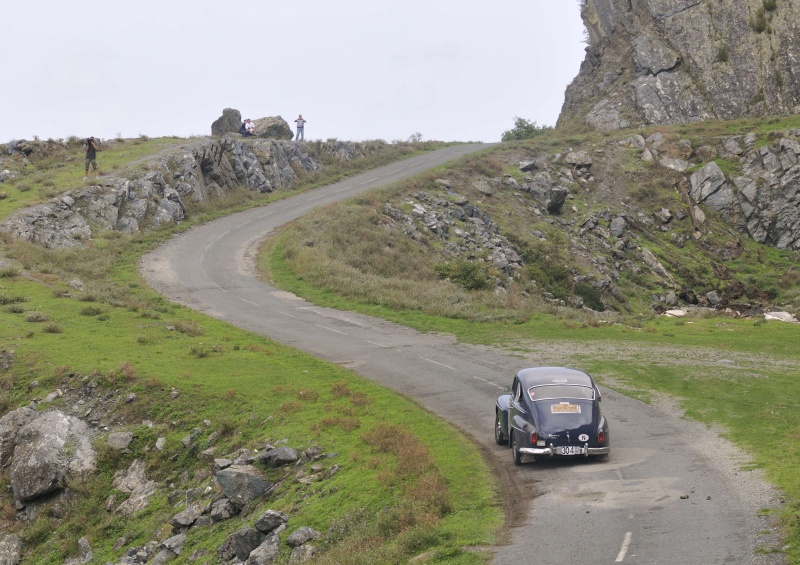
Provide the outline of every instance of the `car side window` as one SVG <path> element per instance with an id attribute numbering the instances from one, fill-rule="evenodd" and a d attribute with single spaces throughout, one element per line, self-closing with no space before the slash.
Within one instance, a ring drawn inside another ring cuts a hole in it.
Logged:
<path id="1" fill-rule="evenodd" d="M 512 387 L 512 399 L 516 402 L 520 402 L 521 390 L 521 386 L 519 380 L 515 378 Z"/>

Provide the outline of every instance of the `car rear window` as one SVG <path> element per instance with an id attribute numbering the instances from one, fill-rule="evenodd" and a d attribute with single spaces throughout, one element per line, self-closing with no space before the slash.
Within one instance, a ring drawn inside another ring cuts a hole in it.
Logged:
<path id="1" fill-rule="evenodd" d="M 528 393 L 531 400 L 537 400 L 567 398 L 594 400 L 595 396 L 595 392 L 593 388 L 585 386 L 575 385 L 541 385 L 528 388 Z"/>

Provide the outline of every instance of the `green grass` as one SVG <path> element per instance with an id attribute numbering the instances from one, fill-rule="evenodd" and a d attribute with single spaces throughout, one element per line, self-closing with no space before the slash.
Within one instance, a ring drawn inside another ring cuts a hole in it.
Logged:
<path id="1" fill-rule="evenodd" d="M 343 468 L 312 495 L 295 485 L 262 507 L 291 511 L 293 526 L 309 525 L 323 531 L 358 508 L 367 510 L 371 522 L 388 507 L 404 518 L 404 527 L 396 527 L 375 547 L 391 543 L 422 528 L 437 534 L 415 551 L 491 544 L 502 519 L 495 486 L 476 448 L 468 442 L 453 442 L 458 432 L 409 401 L 348 371 L 177 306 L 159 303 L 158 318 L 144 315 L 146 311 L 123 306 L 102 308 L 109 316 L 102 320 L 77 297 L 56 297 L 51 289 L 28 279 L 4 279 L 0 284 L 0 296 L 22 296 L 23 313 L 0 312 L 2 348 L 14 350 L 18 365 L 1 378 L 2 408 L 8 410 L 26 403 L 31 396 L 43 397 L 56 387 L 79 386 L 83 374 L 92 376 L 102 387 L 136 392 L 138 400 L 125 408 L 129 422 L 154 421 L 154 429 L 134 426 L 136 439 L 128 456 L 101 452 L 101 472 L 80 488 L 91 501 L 83 500 L 84 506 L 101 505 L 111 493 L 112 472 L 139 456 L 148 460 L 151 477 L 191 486 L 179 477 L 185 468 L 195 475 L 207 468 L 207 464 L 187 457 L 178 439 L 210 419 L 209 431 L 229 430 L 219 444 L 221 454 L 238 446 L 255 446 L 262 442 L 289 438 L 289 445 L 301 449 L 313 443 L 337 455 L 329 462 Z M 176 510 L 160 499 L 135 522 L 106 512 L 92 512 L 87 526 L 80 515 L 59 523 L 42 518 L 25 530 L 24 537 L 35 544 L 37 527 L 56 532 L 30 551 L 45 563 L 62 563 L 78 531 L 88 536 L 98 559 L 113 559 L 120 555 L 109 547 L 120 534 L 142 543 Z M 364 434 L 390 426 L 409 435 L 410 439 L 393 453 L 371 448 Z M 208 530 L 189 534 L 190 546 L 213 551 L 238 524 L 236 519 Z M 47 332 L 25 318 L 28 312 L 37 312 L 62 328 L 60 333 Z M 443 498 L 443 510 L 429 516 L 412 510 L 429 506 L 424 501 L 432 495 Z M 429 459 L 426 468 L 403 472 L 403 461 L 421 459 L 420 453 Z M 162 458 L 151 448 L 158 434 L 169 438 Z M 181 393 L 177 400 L 168 400 L 172 389 Z M 198 348 L 208 351 L 208 356 L 192 354 Z M 396 558 L 405 553 L 395 546 Z M 431 483 L 443 487 L 430 492 Z M 342 492 L 345 496 L 329 496 L 330 492 Z M 39 385 L 27 388 L 34 379 Z"/>
<path id="2" fill-rule="evenodd" d="M 109 496 L 122 496 L 111 487 L 113 472 L 139 456 L 147 461 L 149 477 L 185 488 L 208 480 L 208 466 L 188 456 L 179 441 L 194 427 L 220 432 L 219 453 L 287 438 L 293 448 L 316 444 L 337 455 L 328 462 L 343 468 L 312 495 L 293 484 L 286 487 L 279 498 L 257 509 L 292 510 L 293 526 L 308 525 L 326 533 L 324 563 L 394 563 L 431 550 L 440 563 L 483 563 L 485 558 L 464 548 L 494 544 L 503 519 L 495 486 L 477 451 L 466 442 L 451 441 L 456 432 L 410 402 L 354 374 L 165 301 L 147 289 L 137 271 L 137 258 L 170 236 L 198 222 L 254 204 L 234 197 L 194 211 L 192 221 L 163 232 L 132 237 L 107 233 L 86 250 L 47 251 L 24 243 L 6 241 L 4 252 L 17 263 L 0 275 L 0 349 L 13 350 L 18 361 L 13 371 L 0 374 L 0 409 L 14 408 L 58 388 L 80 387 L 86 376 L 105 390 L 133 391 L 140 397 L 119 414 L 132 425 L 136 435 L 129 454 L 100 452 L 100 473 L 84 484 L 70 485 L 84 495 L 69 519 L 57 522 L 43 513 L 31 524 L 16 523 L 8 499 L 3 499 L 8 532 L 21 530 L 38 563 L 58 563 L 75 554 L 77 537 L 89 535 L 97 560 L 114 560 L 121 554 L 110 550 L 115 538 L 125 536 L 129 546 L 147 543 L 175 511 L 160 492 L 144 514 L 130 521 L 101 510 Z M 728 437 L 747 451 L 787 497 L 782 513 L 791 562 L 800 562 L 800 480 L 796 479 L 800 453 L 791 445 L 798 399 L 796 325 L 710 316 L 670 319 L 648 314 L 612 313 L 592 315 L 535 301 L 525 307 L 482 294 L 480 306 L 460 304 L 460 312 L 477 312 L 479 316 L 445 315 L 423 303 L 400 308 L 391 296 L 379 299 L 341 292 L 334 279 L 316 285 L 286 257 L 286 241 L 275 237 L 259 254 L 259 266 L 274 283 L 317 303 L 383 317 L 420 330 L 450 334 L 467 343 L 500 345 L 511 351 L 537 353 L 539 347 L 558 347 L 567 362 L 594 372 L 601 383 L 647 401 L 655 391 L 675 395 L 692 418 L 726 428 Z M 440 284 L 436 270 L 421 261 L 439 250 L 433 241 L 423 250 L 365 236 L 363 228 L 355 252 L 387 253 L 387 258 L 335 267 L 349 277 L 369 267 L 385 275 L 405 269 L 433 288 Z M 796 257 L 755 246 L 724 266 L 756 289 L 773 287 L 789 300 L 797 290 Z M 800 118 L 711 123 L 678 129 L 692 140 L 758 131 L 760 142 L 775 130 L 800 126 Z M 436 177 L 460 174 L 502 175 L 509 166 L 495 151 L 486 159 L 475 156 L 410 181 L 415 190 L 429 190 Z M 552 153 L 609 139 L 609 134 L 550 134 L 507 145 L 516 151 L 532 146 Z M 241 523 L 230 521 L 189 534 L 185 556 L 197 549 L 212 551 Z M 647 241 L 662 262 L 677 265 L 694 260 L 688 250 L 672 250 L 663 234 L 655 233 Z M 330 178 L 305 177 L 298 191 L 355 172 L 347 165 L 327 167 Z M 320 243 L 339 235 L 321 217 L 312 217 Z M 369 433 L 388 426 L 404 441 L 390 444 Z M 386 191 L 355 199 L 356 205 L 383 203 Z M 362 222 L 349 204 L 342 206 L 350 228 Z M 87 283 L 80 294 L 63 283 L 76 275 Z M 410 452 L 425 465 L 408 469 L 402 465 Z M 159 435 L 168 438 L 164 456 L 152 447 Z M 696 265 L 695 270 L 724 274 L 709 262 Z M 652 168 L 631 166 L 625 182 Z M 509 223 L 519 231 L 530 227 L 517 217 Z M 328 258 L 321 256 L 305 264 L 318 269 Z M 663 205 L 659 196 L 648 195 L 653 207 Z M 380 215 L 370 213 L 368 221 L 380 226 Z M 376 148 L 370 166 L 382 164 Z M 154 422 L 153 429 L 139 424 L 145 418 Z"/>
<path id="3" fill-rule="evenodd" d="M 7 197 L 0 200 L 0 219 L 6 218 L 10 214 L 18 209 L 46 201 L 64 192 L 81 188 L 95 182 L 94 177 L 84 182 L 84 151 L 81 143 L 67 143 L 50 156 L 36 160 L 32 158 L 30 163 L 18 170 L 20 175 L 9 182 L 3 183 L 3 192 L 7 193 Z M 97 154 L 98 168 L 102 176 L 111 173 L 120 173 L 140 162 L 147 166 L 146 158 L 166 149 L 175 148 L 187 144 L 189 140 L 178 138 L 156 138 L 147 140 L 109 140 L 101 145 Z"/>
<path id="4" fill-rule="evenodd" d="M 14 263 L 0 276 L 0 349 L 15 352 L 12 370 L 0 373 L 0 410 L 8 411 L 58 389 L 75 392 L 91 381 L 104 393 L 122 396 L 134 391 L 137 401 L 121 404 L 108 419 L 135 431 L 129 454 L 113 452 L 99 441 L 98 473 L 69 487 L 80 495 L 71 501 L 68 515 L 56 521 L 43 510 L 33 522 L 16 522 L 10 499 L 0 497 L 0 521 L 5 531 L 21 533 L 29 562 L 58 564 L 77 553 L 77 538 L 87 535 L 97 561 L 116 561 L 123 551 L 110 548 L 118 537 L 126 538 L 125 548 L 147 543 L 177 511 L 161 489 L 144 512 L 131 519 L 104 510 L 107 504 L 118 505 L 127 495 L 112 488 L 113 474 L 138 458 L 146 460 L 148 477 L 181 489 L 211 484 L 209 462 L 190 455 L 180 442 L 194 427 L 220 434 L 214 445 L 218 456 L 283 440 L 300 451 L 312 444 L 335 456 L 324 463 L 342 467 L 337 474 L 311 488 L 289 481 L 272 499 L 251 510 L 254 516 L 270 507 L 291 513 L 291 529 L 307 524 L 329 534 L 319 543 L 336 563 L 382 562 L 399 564 L 420 553 L 434 551 L 443 563 L 484 563 L 482 555 L 462 548 L 493 546 L 504 518 L 497 487 L 477 449 L 467 441 L 452 441 L 461 434 L 410 401 L 354 373 L 165 301 L 145 285 L 138 273 L 138 258 L 168 237 L 197 223 L 255 203 L 231 197 L 194 211 L 190 221 L 165 231 L 130 236 L 112 232 L 99 235 L 88 249 L 49 250 L 6 238 L 3 255 Z M 205 550 L 210 557 L 228 535 L 245 524 L 235 519 L 190 532 L 182 562 L 195 550 Z M 360 161 L 362 168 L 435 146 L 420 144 L 415 148 L 395 148 L 389 157 L 376 152 Z M 385 448 L 371 441 L 369 433 L 388 429 L 405 440 Z M 359 162 L 330 172 L 334 176 L 356 172 Z M 76 276 L 86 283 L 78 292 L 65 284 Z M 153 448 L 157 437 L 167 437 L 164 454 Z M 320 180 L 309 176 L 296 190 L 304 190 Z M 408 469 L 407 461 L 425 463 Z M 284 196 L 272 193 L 262 201 Z M 70 401 L 55 400 L 53 407 Z"/>
<path id="5" fill-rule="evenodd" d="M 664 288 L 654 278 L 625 273 L 618 283 L 625 291 L 628 303 L 619 305 L 619 310 L 590 314 L 573 309 L 531 303 L 507 295 L 503 307 L 483 293 L 450 286 L 449 294 L 429 275 L 442 261 L 438 242 L 423 232 L 411 242 L 400 237 L 392 239 L 380 211 L 386 201 L 409 214 L 408 202 L 416 191 L 435 191 L 435 178 L 450 178 L 461 193 L 468 181 L 459 182 L 458 171 L 493 177 L 509 171 L 505 164 L 542 152 L 563 151 L 563 146 L 590 146 L 603 140 L 599 133 L 565 135 L 554 131 L 529 142 L 515 142 L 389 188 L 304 217 L 261 246 L 257 265 L 266 280 L 317 304 L 369 314 L 423 331 L 449 334 L 466 343 L 493 345 L 542 358 L 557 347 L 559 363 L 570 363 L 593 372 L 602 383 L 648 402 L 655 391 L 675 396 L 690 417 L 725 430 L 725 436 L 752 456 L 753 462 L 785 495 L 786 503 L 778 512 L 784 523 L 788 562 L 800 563 L 800 450 L 797 445 L 800 351 L 796 346 L 798 327 L 794 324 L 766 322 L 761 318 L 737 319 L 708 311 L 677 319 L 656 316 L 648 306 L 652 295 Z M 798 303 L 798 255 L 758 245 L 726 227 L 715 213 L 709 211 L 702 243 L 694 244 L 691 225 L 665 233 L 645 227 L 637 228 L 635 242 L 650 249 L 685 288 L 728 289 L 738 292 L 742 302 L 765 300 L 794 311 Z M 800 127 L 800 118 L 794 117 L 718 122 L 642 131 L 645 136 L 659 130 L 671 141 L 679 136 L 691 138 L 695 148 L 732 135 L 756 134 L 756 146 L 777 141 L 776 131 Z M 605 174 L 628 184 L 634 201 L 648 212 L 664 206 L 674 210 L 680 200 L 669 174 L 654 176 L 633 151 L 629 161 L 621 161 L 622 175 Z M 558 265 L 568 264 L 580 272 L 578 259 L 570 258 L 566 242 L 554 236 L 555 227 L 537 224 L 550 242 L 528 244 L 537 268 L 530 272 L 542 288 L 558 283 Z M 530 214 L 524 219 L 515 217 L 514 202 L 499 191 L 480 205 L 521 245 L 536 217 Z M 572 203 L 580 210 L 596 208 L 578 186 Z M 737 258 L 729 259 L 720 254 L 732 241 L 741 247 Z M 739 163 L 719 161 L 728 174 L 739 173 Z M 673 244 L 677 234 L 687 238 L 681 247 Z M 616 132 L 613 138 L 622 139 L 627 133 Z M 514 156 L 504 160 L 503 150 Z M 414 292 L 403 292 L 411 284 Z"/>

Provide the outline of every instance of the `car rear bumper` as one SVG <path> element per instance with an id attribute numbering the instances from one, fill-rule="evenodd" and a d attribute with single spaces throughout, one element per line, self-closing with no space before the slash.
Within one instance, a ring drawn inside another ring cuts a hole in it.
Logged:
<path id="1" fill-rule="evenodd" d="M 549 447 L 528 447 L 519 448 L 519 452 L 526 455 L 543 456 L 563 456 L 557 453 L 557 449 L 554 445 Z M 606 447 L 593 448 L 593 447 L 584 446 L 582 447 L 578 447 L 579 452 L 570 456 L 585 456 L 608 455 L 610 452 L 610 447 L 606 446 Z"/>

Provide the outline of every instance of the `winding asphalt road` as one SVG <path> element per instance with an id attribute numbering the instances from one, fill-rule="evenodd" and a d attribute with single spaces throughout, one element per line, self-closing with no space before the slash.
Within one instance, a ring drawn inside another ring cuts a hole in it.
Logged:
<path id="1" fill-rule="evenodd" d="M 513 465 L 509 449 L 493 443 L 494 401 L 521 366 L 557 363 L 557 359 L 525 359 L 492 349 L 459 344 L 446 337 L 423 334 L 379 319 L 317 306 L 258 281 L 253 269 L 256 246 L 276 228 L 316 208 L 417 173 L 488 146 L 474 144 L 453 146 L 364 173 L 347 180 L 205 224 L 175 238 L 142 259 L 142 273 L 153 287 L 174 301 L 343 366 L 412 397 L 472 437 L 502 480 L 510 516 L 507 543 L 495 549 L 494 563 L 558 565 L 637 564 L 689 565 L 775 563 L 753 551 L 761 523 L 755 514 L 765 503 L 747 495 L 730 464 L 723 464 L 702 429 L 665 416 L 656 409 L 606 389 L 602 403 L 612 429 L 612 453 L 609 460 L 538 461 L 518 468 Z"/>

